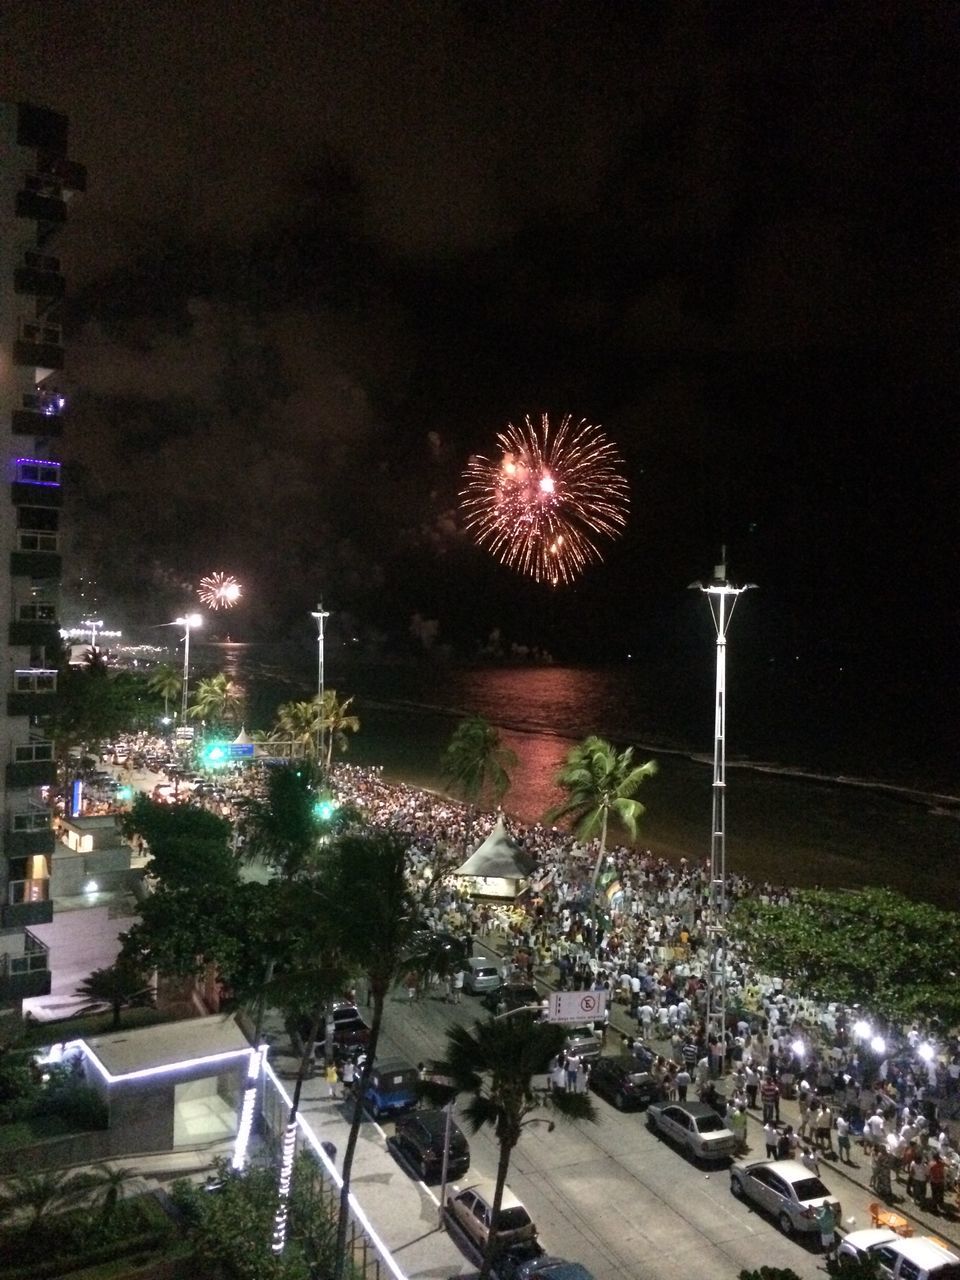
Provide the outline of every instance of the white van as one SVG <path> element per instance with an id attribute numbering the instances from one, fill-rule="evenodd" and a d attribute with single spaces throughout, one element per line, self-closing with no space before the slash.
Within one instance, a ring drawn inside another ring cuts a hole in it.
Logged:
<path id="1" fill-rule="evenodd" d="M 464 988 L 468 993 L 476 994 L 499 989 L 502 981 L 499 967 L 495 961 L 479 957 L 472 957 L 468 960 L 466 970 L 464 974 Z"/>
<path id="2" fill-rule="evenodd" d="M 960 1280 L 960 1257 L 942 1241 L 928 1236 L 901 1238 L 887 1228 L 870 1228 L 849 1233 L 840 1243 L 838 1253 L 857 1258 L 871 1258 L 882 1280 Z"/>

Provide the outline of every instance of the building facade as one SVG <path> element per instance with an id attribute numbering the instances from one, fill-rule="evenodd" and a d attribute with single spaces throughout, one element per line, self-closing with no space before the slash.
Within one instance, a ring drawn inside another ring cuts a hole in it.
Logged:
<path id="1" fill-rule="evenodd" d="M 42 727 L 55 702 L 60 648 L 58 615 L 61 574 L 60 518 L 62 499 L 60 448 L 65 402 L 57 384 L 64 362 L 62 316 L 65 282 L 56 248 L 57 234 L 66 222 L 69 197 L 85 188 L 85 169 L 67 158 L 68 121 L 62 114 L 27 104 L 0 103 L 0 455 L 5 466 L 8 498 L 0 500 L 0 642 L 6 653 L 0 709 L 0 1006 L 17 1005 L 24 997 L 48 994 L 50 986 L 49 956 L 29 926 L 51 921 L 50 872 L 54 843 L 47 792 L 57 777 L 52 743 Z"/>

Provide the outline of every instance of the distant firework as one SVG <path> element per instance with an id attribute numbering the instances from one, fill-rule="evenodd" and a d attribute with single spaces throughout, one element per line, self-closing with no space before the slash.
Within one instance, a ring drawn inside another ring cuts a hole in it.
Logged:
<path id="1" fill-rule="evenodd" d="M 198 594 L 199 599 L 212 609 L 230 609 L 238 602 L 242 595 L 242 588 L 240 584 L 231 574 L 215 573 L 201 579 Z"/>
<path id="2" fill-rule="evenodd" d="M 462 476 L 466 486 L 461 493 L 467 526 L 477 543 L 516 571 L 553 584 L 572 582 L 590 562 L 602 559 L 595 540 L 616 537 L 625 525 L 629 502 L 629 487 L 618 469 L 623 460 L 599 427 L 582 420 L 575 425 L 568 414 L 554 431 L 545 413 L 536 427 L 528 415 L 520 425 L 510 424 L 496 437 L 503 450 L 500 460 L 472 456 Z"/>

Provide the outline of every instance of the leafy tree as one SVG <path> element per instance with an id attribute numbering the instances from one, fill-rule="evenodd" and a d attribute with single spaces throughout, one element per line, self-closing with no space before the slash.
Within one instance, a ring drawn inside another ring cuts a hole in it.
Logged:
<path id="1" fill-rule="evenodd" d="M 362 1100 L 376 1056 L 386 999 L 413 947 L 420 924 L 417 906 L 406 877 L 406 841 L 383 829 L 373 829 L 344 835 L 335 842 L 332 853 L 331 877 L 333 898 L 338 904 L 337 923 L 347 961 L 366 976 L 372 1007 L 372 1017 L 366 1057 L 354 1099 L 351 1125 L 342 1166 L 342 1186 L 338 1227 L 335 1280 L 341 1279 L 349 1212 L 350 1181 L 362 1118 Z"/>
<path id="2" fill-rule="evenodd" d="M 533 1087 L 534 1077 L 548 1071 L 550 1062 L 564 1049 L 566 1030 L 561 1024 L 536 1021 L 534 1014 L 519 1012 L 508 1016 L 475 1022 L 473 1031 L 462 1025 L 453 1026 L 448 1033 L 445 1060 L 433 1063 L 434 1074 L 448 1081 L 453 1093 L 470 1096 L 463 1112 L 474 1133 L 486 1124 L 495 1130 L 499 1151 L 492 1219 L 496 1225 L 512 1154 L 526 1126 L 535 1123 L 554 1123 L 546 1117 L 533 1114 L 545 1110 L 566 1119 L 597 1119 L 590 1095 L 555 1091 L 545 1102 Z M 492 1230 L 478 1280 L 487 1280 L 497 1251 L 496 1230 Z"/>
<path id="3" fill-rule="evenodd" d="M 598 853 L 591 880 L 591 919 L 596 937 L 596 897 L 597 883 L 605 854 L 609 819 L 613 816 L 622 823 L 632 838 L 636 838 L 638 821 L 646 809 L 635 797 L 643 781 L 656 773 L 658 766 L 653 760 L 638 765 L 633 762 L 633 747 L 618 753 L 611 744 L 596 736 L 590 736 L 570 750 L 555 782 L 567 795 L 566 800 L 549 811 L 545 820 L 551 823 L 568 817 L 573 819 L 577 836 L 586 841 L 599 834 L 600 838 Z"/>
<path id="4" fill-rule="evenodd" d="M 64 759 L 71 748 L 82 745 L 94 750 L 103 742 L 132 727 L 138 718 L 143 687 L 136 677 L 124 672 L 110 673 L 105 665 L 72 665 L 64 663 L 59 672 L 55 706 L 47 722 L 47 728 L 56 745 L 58 755 Z"/>
<path id="5" fill-rule="evenodd" d="M 164 716 L 169 718 L 169 710 L 171 701 L 175 702 L 181 697 L 182 687 L 182 674 L 166 664 L 161 664 L 153 670 L 147 681 L 147 687 L 150 692 L 162 698 L 164 705 Z"/>
<path id="6" fill-rule="evenodd" d="M 219 673 L 213 676 L 201 679 L 195 688 L 192 705 L 187 710 L 188 717 L 210 722 L 214 724 L 235 723 L 239 720 L 245 701 L 245 693 L 241 686 L 224 673 Z"/>
<path id="7" fill-rule="evenodd" d="M 511 749 L 504 747 L 498 730 L 483 717 L 475 715 L 462 720 L 454 731 L 441 759 L 441 773 L 446 785 L 462 797 L 472 809 L 481 803 L 486 796 L 492 796 L 499 806 L 511 783 L 509 771 L 517 766 L 517 756 Z"/>
<path id="8" fill-rule="evenodd" d="M 237 861 L 231 847 L 232 831 L 228 821 L 195 805 L 165 805 L 153 801 L 141 793 L 135 799 L 132 808 L 122 819 L 122 829 L 128 838 L 136 835 L 145 839 L 150 851 L 149 872 L 169 887 L 228 884 L 238 879 Z"/>
<path id="9" fill-rule="evenodd" d="M 884 887 L 855 890 L 806 890 L 795 893 L 787 905 L 765 905 L 755 898 L 739 903 L 730 921 L 734 937 L 764 970 L 790 976 L 813 998 L 863 1006 L 874 1014 L 893 1023 L 918 1022 L 954 1027 L 960 1019 L 960 987 L 949 974 L 948 958 L 960 952 L 960 915 L 908 899 Z"/>
<path id="10" fill-rule="evenodd" d="M 142 971 L 127 959 L 121 956 L 113 966 L 94 970 L 76 989 L 74 993 L 92 1002 L 79 1012 L 86 1013 L 96 1012 L 103 1004 L 110 1005 L 113 1015 L 112 1026 L 115 1030 L 121 1027 L 121 1014 L 124 1008 L 151 1006 L 155 1003 L 153 990 L 145 980 Z"/>
<path id="11" fill-rule="evenodd" d="M 302 761 L 271 768 L 268 774 L 265 797 L 248 800 L 245 805 L 246 856 L 260 858 L 286 877 L 295 877 L 311 869 L 315 865 L 321 831 L 317 811 L 318 796 L 315 786 L 315 770 L 309 762 Z"/>

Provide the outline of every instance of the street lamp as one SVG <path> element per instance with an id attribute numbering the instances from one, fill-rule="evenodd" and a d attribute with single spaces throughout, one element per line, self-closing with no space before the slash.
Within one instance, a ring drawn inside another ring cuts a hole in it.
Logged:
<path id="1" fill-rule="evenodd" d="M 202 616 L 196 613 L 192 613 L 174 619 L 174 625 L 180 625 L 184 627 L 184 662 L 182 686 L 181 722 L 186 723 L 188 699 L 190 633 L 192 629 L 202 626 L 203 620 Z"/>
<path id="2" fill-rule="evenodd" d="M 707 596 L 717 633 L 716 651 L 715 722 L 713 768 L 710 884 L 711 923 L 709 928 L 707 998 L 707 1031 L 716 1035 L 723 1045 L 726 1027 L 726 981 L 727 977 L 725 807 L 726 769 L 726 638 L 727 628 L 739 596 L 757 584 L 734 586 L 726 578 L 726 547 L 721 550 L 721 563 L 715 566 L 713 579 L 706 583 L 696 582 L 690 584 L 690 589 L 697 589 Z"/>
<path id="3" fill-rule="evenodd" d="M 96 649 L 96 642 L 97 630 L 102 628 L 104 624 L 102 620 L 89 618 L 91 619 L 81 619 L 81 627 L 86 627 L 90 628 L 91 633 L 90 642 L 91 649 Z"/>
<path id="4" fill-rule="evenodd" d="M 329 611 L 324 611 L 321 601 L 311 615 L 316 622 L 318 633 L 318 709 L 317 732 L 317 768 L 322 768 L 324 733 L 324 625 L 325 621 L 330 615 Z"/>

